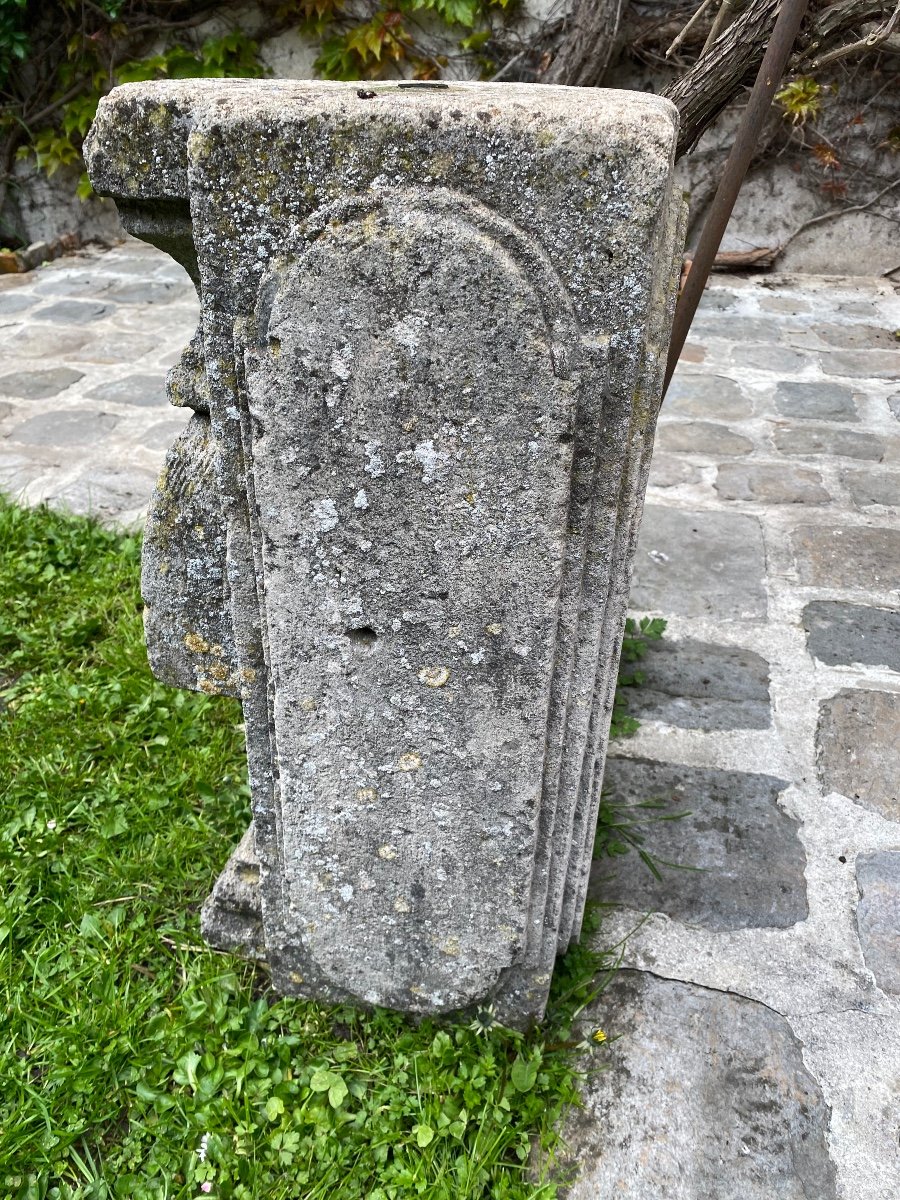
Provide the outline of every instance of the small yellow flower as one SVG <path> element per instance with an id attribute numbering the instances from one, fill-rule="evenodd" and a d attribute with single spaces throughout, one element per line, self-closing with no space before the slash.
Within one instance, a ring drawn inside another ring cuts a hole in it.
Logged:
<path id="1" fill-rule="evenodd" d="M 596 1029 L 592 1035 L 592 1040 L 599 1045 L 607 1041 L 607 1033 L 601 1029 Z"/>

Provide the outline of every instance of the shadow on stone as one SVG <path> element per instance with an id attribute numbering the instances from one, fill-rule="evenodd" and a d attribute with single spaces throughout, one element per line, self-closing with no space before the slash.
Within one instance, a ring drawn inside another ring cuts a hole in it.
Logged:
<path id="1" fill-rule="evenodd" d="M 789 927 L 806 918 L 805 852 L 798 836 L 799 822 L 784 813 L 776 800 L 788 783 L 772 776 L 678 765 L 639 759 L 608 759 L 603 788 L 608 801 L 631 805 L 652 799 L 667 802 L 660 814 L 689 811 L 681 819 L 650 821 L 641 827 L 645 849 L 655 860 L 677 865 L 662 869 L 660 881 L 632 854 L 617 859 L 603 858 L 593 864 L 590 893 L 594 899 L 646 912 L 661 912 L 682 923 L 712 930 Z"/>
<path id="2" fill-rule="evenodd" d="M 818 1085 L 803 1064 L 801 1046 L 784 1018 L 766 1006 L 742 997 L 633 971 L 622 971 L 584 1014 L 591 1028 L 601 1027 L 616 1039 L 609 1048 L 610 1069 L 596 1072 L 594 1063 L 585 1064 L 584 1109 L 571 1109 L 563 1134 L 581 1174 L 565 1192 L 569 1200 L 780 1200 L 836 1200 L 836 1180 L 826 1141 L 830 1112 Z"/>
<path id="3" fill-rule="evenodd" d="M 713 729 L 764 729 L 770 726 L 769 679 L 768 663 L 760 656 L 748 650 L 690 640 L 664 641 L 649 644 L 645 658 L 635 665 L 643 676 L 643 684 L 626 692 L 628 713 L 646 720 L 655 720 L 682 728 Z"/>

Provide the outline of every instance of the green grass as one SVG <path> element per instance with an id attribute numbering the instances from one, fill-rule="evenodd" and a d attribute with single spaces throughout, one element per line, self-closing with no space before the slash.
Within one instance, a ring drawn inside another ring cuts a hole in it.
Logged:
<path id="1" fill-rule="evenodd" d="M 239 709 L 236 703 L 166 688 L 150 677 L 142 642 L 138 539 L 111 535 L 86 520 L 14 507 L 0 498 L 0 1115 L 0 1196 L 20 1198 L 233 1197 L 245 1200 L 403 1200 L 551 1200 L 556 1184 L 531 1180 L 528 1163 L 535 1139 L 551 1162 L 558 1115 L 576 1096 L 571 1022 L 613 964 L 581 944 L 558 965 L 549 1021 L 533 1035 L 408 1019 L 382 1010 L 370 1014 L 275 997 L 263 971 L 210 952 L 198 941 L 198 908 L 249 818 Z"/>

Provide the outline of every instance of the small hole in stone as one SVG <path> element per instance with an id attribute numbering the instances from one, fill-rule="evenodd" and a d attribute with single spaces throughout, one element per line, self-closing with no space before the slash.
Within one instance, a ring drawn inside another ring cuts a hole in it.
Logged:
<path id="1" fill-rule="evenodd" d="M 351 641 L 370 650 L 377 640 L 378 634 L 372 627 L 366 626 L 345 629 L 345 634 Z"/>
<path id="2" fill-rule="evenodd" d="M 839 857 L 838 855 L 838 861 L 842 863 L 846 863 L 847 859 L 844 855 L 840 855 Z"/>

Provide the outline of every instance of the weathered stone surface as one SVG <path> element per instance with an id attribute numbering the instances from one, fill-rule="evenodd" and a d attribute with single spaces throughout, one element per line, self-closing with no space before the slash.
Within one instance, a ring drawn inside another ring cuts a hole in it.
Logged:
<path id="1" fill-rule="evenodd" d="M 761 530 L 755 518 L 739 514 L 711 512 L 688 512 L 647 504 L 635 561 L 630 606 L 639 611 L 651 611 L 688 616 L 715 616 L 720 619 L 764 617 L 766 612 L 765 561 Z"/>
<path id="2" fill-rule="evenodd" d="M 161 280 L 143 280 L 136 282 L 124 282 L 111 287 L 104 297 L 121 304 L 138 305 L 168 303 L 185 293 L 185 288 L 175 283 Z"/>
<path id="3" fill-rule="evenodd" d="M 6 348 L 12 357 L 33 358 L 45 358 L 51 355 L 67 357 L 75 353 L 84 346 L 88 339 L 86 334 L 81 331 L 59 328 L 49 325 L 44 328 L 20 331 L 8 340 Z"/>
<path id="4" fill-rule="evenodd" d="M 759 344 L 757 345 L 738 345 L 732 351 L 732 361 L 736 366 L 743 367 L 785 375 L 800 373 L 806 365 L 807 359 L 803 354 L 797 351 L 778 346 Z"/>
<path id="5" fill-rule="evenodd" d="M 857 377 L 894 380 L 900 372 L 900 348 L 892 350 L 868 350 L 831 352 L 820 354 L 819 358 L 823 371 L 832 376 Z"/>
<path id="6" fill-rule="evenodd" d="M 818 772 L 821 785 L 826 792 L 837 792 L 892 820 L 900 822 L 900 693 L 846 689 L 821 704 L 816 739 Z"/>
<path id="7" fill-rule="evenodd" d="M 777 411 L 787 416 L 825 420 L 835 420 L 855 422 L 859 420 L 851 388 L 827 381 L 810 382 L 783 382 L 778 385 L 775 395 L 775 404 Z"/>
<path id="8" fill-rule="evenodd" d="M 748 650 L 690 640 L 673 641 L 668 639 L 649 644 L 644 658 L 634 665 L 642 677 L 641 685 L 626 692 L 628 711 L 642 720 L 655 720 L 683 728 L 716 729 L 767 728 L 771 722 L 768 686 L 768 665 L 762 657 Z"/>
<path id="9" fill-rule="evenodd" d="M 229 609 L 226 552 L 227 533 L 218 491 L 209 420 L 195 414 L 176 439 L 151 499 L 145 533 L 142 566 L 142 594 L 145 604 L 144 623 L 150 663 L 154 674 L 165 683 L 214 695 L 240 696 L 240 676 Z"/>
<path id="10" fill-rule="evenodd" d="M 648 485 L 665 488 L 687 483 L 696 482 L 700 475 L 698 468 L 692 464 L 687 463 L 680 459 L 655 452 L 652 459 Z"/>
<path id="11" fill-rule="evenodd" d="M 152 449 L 162 449 L 171 444 L 173 440 L 179 436 L 185 426 L 184 420 L 171 419 L 161 421 L 149 427 L 141 436 L 140 440 L 142 445 Z"/>
<path id="12" fill-rule="evenodd" d="M 203 386 L 186 355 L 169 386 L 172 397 L 209 412 L 209 439 L 226 530 L 228 606 L 247 733 L 267 959 L 280 990 L 427 1011 L 454 1009 L 493 996 L 502 1018 L 520 1025 L 542 1012 L 555 954 L 580 926 L 598 765 L 603 760 L 631 558 L 648 463 L 678 248 L 681 205 L 672 190 L 673 109 L 654 96 L 461 83 L 434 90 L 377 84 L 374 105 L 350 85 L 193 81 L 122 88 L 103 101 L 86 151 L 96 187 L 120 197 L 127 226 L 204 275 Z M 161 564 L 184 539 L 157 515 L 148 560 Z M 179 484 L 174 509 L 200 501 Z"/>
<path id="13" fill-rule="evenodd" d="M 27 309 L 35 303 L 35 297 L 27 294 L 20 294 L 10 293 L 8 294 L 0 294 L 0 317 L 22 312 Z"/>
<path id="14" fill-rule="evenodd" d="M 58 394 L 83 378 L 83 373 L 68 367 L 56 367 L 39 370 L 15 372 L 0 377 L 0 394 L 27 399 L 44 399 Z"/>
<path id="15" fill-rule="evenodd" d="M 83 324 L 100 318 L 108 314 L 110 310 L 109 306 L 95 301 L 66 300 L 41 308 L 35 312 L 34 319 L 38 320 L 56 322 L 62 324 Z"/>
<path id="16" fill-rule="evenodd" d="M 124 514 L 134 514 L 145 507 L 153 489 L 154 481 L 152 474 L 133 469 L 121 470 L 112 467 L 86 472 L 63 486 L 51 490 L 47 496 L 57 505 L 62 504 L 71 511 L 86 515 L 90 515 L 108 522 L 115 521 Z"/>
<path id="17" fill-rule="evenodd" d="M 885 591 L 900 587 L 900 531 L 895 529 L 852 526 L 800 526 L 793 532 L 792 540 L 801 583 L 838 588 L 867 588 Z"/>
<path id="18" fill-rule="evenodd" d="M 867 966 L 872 972 L 879 987 L 885 992 L 900 995 L 900 851 L 880 851 L 857 855 L 856 874 L 859 897 L 857 908 L 857 923 L 863 955 Z"/>
<path id="19" fill-rule="evenodd" d="M 894 506 L 900 505 L 900 474 L 893 472 L 881 472 L 876 474 L 869 471 L 848 471 L 841 472 L 841 481 L 847 488 L 855 504 L 865 506 L 876 504 Z"/>
<path id="20" fill-rule="evenodd" d="M 807 605 L 803 613 L 803 624 L 808 636 L 808 647 L 811 654 L 828 665 L 848 665 L 859 663 L 887 667 L 900 672 L 900 613 L 894 610 L 832 601 L 816 601 Z"/>
<path id="21" fill-rule="evenodd" d="M 152 337 L 135 334 L 124 334 L 120 331 L 105 338 L 95 338 L 88 341 L 79 337 L 78 343 L 67 354 L 73 361 L 97 363 L 130 363 L 155 349 L 156 343 Z"/>
<path id="22" fill-rule="evenodd" d="M 567 1200 L 756 1200 L 838 1200 L 834 1168 L 828 1150 L 829 1109 L 819 1087 L 804 1065 L 802 1048 L 784 1018 L 766 1006 L 740 996 L 633 971 L 619 971 L 605 992 L 584 1012 L 584 1029 L 601 1028 L 617 1038 L 608 1051 L 609 1070 L 596 1070 L 596 1062 L 585 1063 L 584 1109 L 572 1108 L 563 1131 L 569 1158 L 577 1173 Z"/>
<path id="23" fill-rule="evenodd" d="M 265 945 L 259 889 L 260 863 L 256 852 L 254 827 L 252 823 L 233 852 L 201 911 L 201 934 L 221 948 L 253 958 L 265 959 Z"/>
<path id="24" fill-rule="evenodd" d="M 596 860 L 592 869 L 591 895 L 602 902 L 621 904 L 640 911 L 659 911 L 686 924 L 716 930 L 791 926 L 807 916 L 804 849 L 798 835 L 799 822 L 785 815 L 776 799 L 789 783 L 771 776 L 683 766 L 640 759 L 608 758 L 603 786 L 605 799 L 612 804 L 636 805 L 652 799 L 664 802 L 662 810 L 647 810 L 647 820 L 640 825 L 644 849 L 661 864 L 659 881 L 634 855 Z M 653 820 L 653 816 L 687 813 L 677 820 Z"/>
<path id="25" fill-rule="evenodd" d="M 834 322 L 822 322 L 815 325 L 815 334 L 824 342 L 839 349 L 898 349 L 898 339 L 895 331 L 879 326 L 853 322 L 838 323 Z"/>
<path id="26" fill-rule="evenodd" d="M 750 439 L 735 432 L 727 426 L 706 421 L 694 421 L 690 422 L 669 422 L 660 426 L 657 439 L 660 449 L 667 452 L 696 453 L 714 456 L 725 455 L 742 455 L 751 453 L 755 445 Z"/>
<path id="27" fill-rule="evenodd" d="M 737 324 L 733 319 L 716 317 L 699 311 L 691 327 L 692 333 L 701 338 L 726 338 L 731 341 L 738 335 L 749 343 L 763 341 L 774 341 L 779 337 L 780 327 L 776 320 L 764 317 L 742 316 Z"/>
<path id="28" fill-rule="evenodd" d="M 113 431 L 117 423 L 116 418 L 109 414 L 99 413 L 89 409 L 62 410 L 41 414 L 28 419 L 13 427 L 7 435 L 11 441 L 42 446 L 75 446 L 88 444 L 107 436 Z"/>
<path id="29" fill-rule="evenodd" d="M 87 393 L 89 397 L 103 401 L 134 405 L 142 407 L 162 407 L 166 401 L 166 389 L 165 376 L 161 374 L 134 374 L 100 385 Z"/>
<path id="30" fill-rule="evenodd" d="M 805 456 L 832 455 L 880 462 L 885 456 L 885 447 L 883 441 L 873 434 L 825 427 L 776 428 L 774 435 L 775 446 L 780 453 L 788 455 Z"/>
<path id="31" fill-rule="evenodd" d="M 680 374 L 673 378 L 666 396 L 664 411 L 698 417 L 725 420 L 743 419 L 752 415 L 752 403 L 735 381 L 725 376 L 692 374 Z"/>
<path id="32" fill-rule="evenodd" d="M 891 412 L 894 417 L 900 420 L 900 394 L 896 394 L 888 397 L 888 404 Z"/>
<path id="33" fill-rule="evenodd" d="M 727 463 L 719 466 L 714 486 L 722 498 L 728 500 L 756 501 L 769 504 L 827 504 L 832 499 L 824 486 L 819 471 L 787 465 L 778 465 L 738 463 Z"/>

